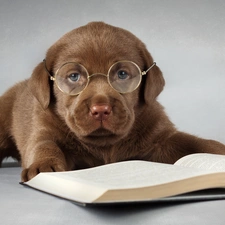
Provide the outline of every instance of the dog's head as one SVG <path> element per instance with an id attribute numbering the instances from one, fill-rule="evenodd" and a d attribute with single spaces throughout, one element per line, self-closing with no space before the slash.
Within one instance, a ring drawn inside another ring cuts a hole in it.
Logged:
<path id="1" fill-rule="evenodd" d="M 81 141 L 99 146 L 111 145 L 128 135 L 134 125 L 136 119 L 146 107 L 151 107 L 159 93 L 163 90 L 164 82 L 160 69 L 155 65 L 151 56 L 144 45 L 139 39 L 129 32 L 120 28 L 114 27 L 101 22 L 95 22 L 71 31 L 58 40 L 48 51 L 46 57 L 46 61 L 39 64 L 35 69 L 29 82 L 32 92 L 44 109 L 47 109 L 51 101 L 52 95 L 56 101 L 56 108 L 57 112 L 71 130 Z M 148 70 L 153 64 L 153 66 L 145 76 L 142 72 Z M 54 81 L 50 82 L 50 73 Z"/>

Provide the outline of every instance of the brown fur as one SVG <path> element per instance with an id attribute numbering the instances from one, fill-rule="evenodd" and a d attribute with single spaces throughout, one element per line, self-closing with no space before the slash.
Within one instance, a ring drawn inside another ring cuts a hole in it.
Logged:
<path id="1" fill-rule="evenodd" d="M 0 99 L 0 162 L 4 157 L 12 156 L 22 161 L 22 180 L 25 181 L 30 179 L 40 172 L 45 171 L 59 171 L 86 168 L 119 161 L 137 159 L 169 163 L 173 163 L 182 156 L 192 153 L 203 152 L 225 154 L 225 146 L 213 140 L 205 140 L 185 133 L 179 132 L 169 120 L 160 104 L 155 100 L 164 87 L 164 80 L 160 70 L 156 65 L 143 77 L 141 85 L 133 93 L 121 94 L 110 87 L 104 76 L 96 76 L 92 77 L 88 86 L 82 93 L 76 96 L 70 96 L 61 92 L 50 79 L 42 61 L 34 70 L 31 78 L 16 85 L 7 91 Z M 90 74 L 97 73 L 106 73 L 112 64 L 120 60 L 130 60 L 138 64 L 141 69 L 145 70 L 153 63 L 153 59 L 142 42 L 128 31 L 98 22 L 95 22 L 76 29 L 66 34 L 49 49 L 46 55 L 47 68 L 53 75 L 63 63 L 70 61 L 78 62 L 86 67 Z M 105 106 L 109 108 L 110 112 L 104 120 L 98 120 L 91 114 L 95 106 L 100 107 Z"/>

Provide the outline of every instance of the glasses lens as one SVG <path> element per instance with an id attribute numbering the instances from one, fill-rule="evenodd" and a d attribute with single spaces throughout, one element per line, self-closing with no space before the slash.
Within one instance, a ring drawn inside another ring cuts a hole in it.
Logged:
<path id="1" fill-rule="evenodd" d="M 109 78 L 108 76 L 109 82 L 114 89 L 121 93 L 126 93 L 134 91 L 139 85 L 141 81 L 141 77 L 142 78 L 140 69 L 135 63 L 128 61 L 120 61 L 122 62 L 118 62 L 111 67 L 109 73 Z"/>
<path id="2" fill-rule="evenodd" d="M 61 91 L 70 95 L 76 95 L 78 94 L 87 86 L 88 82 L 88 73 L 86 69 L 81 65 L 77 63 L 66 63 L 57 71 L 56 76 L 56 81 L 58 86 Z"/>

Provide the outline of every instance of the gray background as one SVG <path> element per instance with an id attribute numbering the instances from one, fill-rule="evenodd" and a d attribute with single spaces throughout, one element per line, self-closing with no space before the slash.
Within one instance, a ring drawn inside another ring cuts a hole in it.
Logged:
<path id="1" fill-rule="evenodd" d="M 141 0 L 136 1 L 120 0 L 95 0 L 89 1 L 73 0 L 29 0 L 0 0 L 0 95 L 15 83 L 29 77 L 33 69 L 45 56 L 46 50 L 65 33 L 77 27 L 92 21 L 104 21 L 113 25 L 122 27 L 131 31 L 145 43 L 164 74 L 166 81 L 166 88 L 158 99 L 164 106 L 169 116 L 179 129 L 203 137 L 217 139 L 225 144 L 225 41 L 225 0 Z"/>

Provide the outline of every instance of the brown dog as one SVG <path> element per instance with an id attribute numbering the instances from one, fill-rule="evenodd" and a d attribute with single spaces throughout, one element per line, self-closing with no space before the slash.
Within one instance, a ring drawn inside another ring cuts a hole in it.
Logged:
<path id="1" fill-rule="evenodd" d="M 24 81 L 16 85 L 6 92 L 0 99 L 0 163 L 4 157 L 12 156 L 22 161 L 22 180 L 25 181 L 30 179 L 40 172 L 47 171 L 57 171 L 70 170 L 91 167 L 118 161 L 137 159 L 169 163 L 173 163 L 179 158 L 187 154 L 201 152 L 225 154 L 225 146 L 215 141 L 201 139 L 194 136 L 177 131 L 164 112 L 162 107 L 155 99 L 164 88 L 164 80 L 160 69 L 155 65 L 151 56 L 142 42 L 128 31 L 99 22 L 95 22 L 71 31 L 65 35 L 48 50 L 45 61 L 40 63 L 35 69 L 30 79 Z"/>

